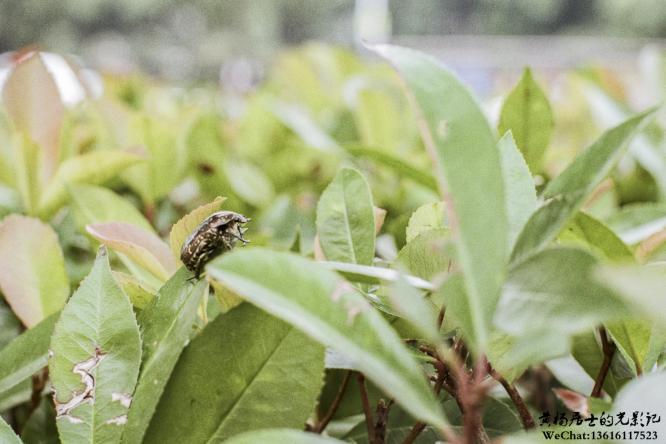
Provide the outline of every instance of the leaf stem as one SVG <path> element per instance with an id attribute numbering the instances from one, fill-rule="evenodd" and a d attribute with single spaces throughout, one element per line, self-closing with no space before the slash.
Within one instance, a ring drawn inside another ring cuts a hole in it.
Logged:
<path id="1" fill-rule="evenodd" d="M 375 442 L 374 422 L 367 392 L 365 382 L 365 378 L 363 374 L 359 372 L 357 375 L 357 379 L 359 387 L 367 429 L 369 442 Z"/>
<path id="2" fill-rule="evenodd" d="M 599 331 L 602 347 L 603 355 L 603 360 L 592 391 L 591 396 L 592 397 L 600 398 L 603 386 L 609 370 L 616 348 L 615 344 L 610 339 L 604 327 L 600 327 Z"/>
<path id="3" fill-rule="evenodd" d="M 524 429 L 527 430 L 534 428 L 535 424 L 534 420 L 522 397 L 514 385 L 510 383 L 488 363 L 488 371 L 489 375 L 503 386 L 516 408 L 520 416 Z"/>
<path id="4" fill-rule="evenodd" d="M 375 425 L 375 444 L 384 444 L 386 437 L 386 431 L 388 423 L 388 416 L 391 408 L 394 402 L 392 398 L 387 402 L 384 401 L 384 399 L 379 399 L 376 410 L 377 415 L 377 419 Z"/>
<path id="5" fill-rule="evenodd" d="M 351 377 L 352 371 L 348 370 L 345 374 L 344 378 L 333 401 L 332 402 L 326 414 L 316 426 L 313 431 L 315 433 L 321 434 L 325 429 L 333 417 L 339 406 L 346 390 L 348 386 L 349 381 Z"/>

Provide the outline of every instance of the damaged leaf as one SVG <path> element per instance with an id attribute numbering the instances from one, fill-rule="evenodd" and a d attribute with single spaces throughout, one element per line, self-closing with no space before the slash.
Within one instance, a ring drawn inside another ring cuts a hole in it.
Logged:
<path id="1" fill-rule="evenodd" d="M 138 327 L 128 298 L 122 291 L 111 273 L 106 250 L 101 249 L 92 270 L 64 308 L 52 336 L 49 368 L 53 386 L 57 426 L 61 440 L 65 443 L 118 442 L 122 433 L 138 374 L 141 354 L 141 345 Z"/>

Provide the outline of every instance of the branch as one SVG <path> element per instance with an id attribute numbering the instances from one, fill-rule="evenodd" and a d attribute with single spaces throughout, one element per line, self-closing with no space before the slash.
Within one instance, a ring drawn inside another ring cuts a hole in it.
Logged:
<path id="1" fill-rule="evenodd" d="M 344 378 L 333 401 L 332 402 L 325 416 L 321 420 L 315 427 L 312 432 L 316 433 L 321 434 L 325 429 L 333 417 L 339 406 L 348 385 L 352 372 L 350 369 L 345 374 Z"/>
<path id="2" fill-rule="evenodd" d="M 603 355 L 603 360 L 592 391 L 591 396 L 592 397 L 600 398 L 603 386 L 609 370 L 616 348 L 614 343 L 610 340 L 604 327 L 600 327 L 599 332 L 601 340 Z"/>
<path id="3" fill-rule="evenodd" d="M 357 378 L 364 412 L 368 435 L 368 441 L 372 443 L 375 441 L 374 427 L 374 423 L 371 410 L 367 392 L 365 382 L 365 376 L 361 373 L 357 373 Z"/>
<path id="4" fill-rule="evenodd" d="M 377 418 L 375 426 L 375 444 L 384 444 L 386 437 L 386 430 L 388 422 L 388 416 L 391 408 L 394 402 L 392 398 L 387 403 L 381 398 L 378 403 L 376 408 Z"/>
<path id="5" fill-rule="evenodd" d="M 455 391 L 446 381 L 449 372 L 445 365 L 434 352 L 430 350 L 427 347 L 420 350 L 430 356 L 435 357 L 436 361 L 432 364 L 435 366 L 437 373 L 437 378 L 435 382 L 434 391 L 437 396 L 440 393 L 442 388 L 445 388 L 449 394 L 457 400 L 457 396 Z M 402 444 L 412 444 L 425 428 L 426 424 L 420 421 L 415 423 L 407 437 L 403 440 Z M 448 442 L 453 443 L 459 442 L 457 438 L 451 431 L 445 431 L 446 437 Z"/>
<path id="6" fill-rule="evenodd" d="M 524 429 L 528 430 L 535 427 L 535 422 L 524 401 L 520 394 L 514 385 L 508 382 L 505 378 L 492 368 L 489 362 L 488 364 L 488 373 L 503 386 L 516 408 L 520 416 Z"/>

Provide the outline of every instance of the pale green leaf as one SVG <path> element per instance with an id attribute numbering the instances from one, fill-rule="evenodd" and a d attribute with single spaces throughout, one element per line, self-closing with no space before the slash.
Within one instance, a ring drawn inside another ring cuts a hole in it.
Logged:
<path id="1" fill-rule="evenodd" d="M 647 357 L 650 347 L 650 341 L 653 330 L 651 323 L 643 320 L 624 320 L 626 321 L 616 322 L 606 324 L 606 328 L 618 348 L 628 361 L 633 363 L 636 374 L 641 374 L 643 371 L 643 365 Z"/>
<path id="2" fill-rule="evenodd" d="M 183 244 L 189 235 L 209 216 L 213 213 L 220 210 L 222 204 L 227 198 L 217 196 L 212 202 L 200 206 L 181 218 L 172 226 L 169 237 L 169 244 L 174 257 L 180 258 L 181 249 Z"/>
<path id="3" fill-rule="evenodd" d="M 65 306 L 52 336 L 49 363 L 49 371 L 53 386 L 59 435 L 64 443 L 117 442 L 121 436 L 139 371 L 141 352 L 141 343 L 139 331 L 130 302 L 112 276 L 106 251 L 102 248 L 90 273 Z"/>
<path id="4" fill-rule="evenodd" d="M 476 341 L 483 349 L 487 343 L 491 320 L 505 274 L 507 239 L 507 225 L 500 157 L 494 136 L 482 111 L 474 98 L 452 73 L 443 67 L 433 58 L 413 50 L 388 45 L 374 47 L 377 52 L 391 62 L 405 81 L 408 94 L 416 109 L 424 142 L 435 165 L 435 175 L 448 205 L 449 219 L 457 244 L 459 262 L 464 274 Z"/>
<path id="5" fill-rule="evenodd" d="M 591 381 L 594 381 L 598 375 L 604 358 L 604 354 L 599 340 L 594 330 L 590 330 L 577 335 L 573 337 L 571 353 L 574 358 L 588 375 Z M 603 385 L 603 390 L 611 396 L 614 396 L 622 385 L 623 381 L 615 375 L 611 368 L 607 375 Z"/>
<path id="6" fill-rule="evenodd" d="M 421 370 L 395 332 L 381 315 L 348 283 L 332 272 L 299 256 L 256 248 L 234 251 L 215 260 L 206 267 L 208 275 L 251 302 L 297 327 L 323 344 L 333 348 L 355 362 L 358 367 L 370 379 L 416 417 L 439 427 L 444 427 L 446 423 L 430 389 L 426 383 Z"/>
<path id="7" fill-rule="evenodd" d="M 151 288 L 150 288 L 143 282 L 131 275 L 123 272 L 113 271 L 114 277 L 124 292 L 129 298 L 133 306 L 138 309 L 142 310 L 153 300 L 155 291 Z"/>
<path id="8" fill-rule="evenodd" d="M 611 413 L 616 415 L 620 412 L 625 412 L 628 417 L 636 411 L 641 412 L 647 412 L 658 415 L 662 420 L 659 422 L 652 421 L 644 430 L 654 431 L 659 440 L 666 435 L 666 423 L 663 418 L 664 414 L 664 400 L 666 396 L 666 372 L 662 371 L 654 373 L 647 374 L 632 381 L 625 386 L 616 397 Z"/>
<path id="9" fill-rule="evenodd" d="M 410 242 L 419 235 L 427 231 L 445 229 L 447 228 L 447 224 L 445 216 L 445 211 L 446 211 L 444 202 L 435 202 L 422 205 L 410 216 L 406 231 L 406 243 Z"/>
<path id="10" fill-rule="evenodd" d="M 507 279 L 495 318 L 495 323 L 504 331 L 519 336 L 544 329 L 566 333 L 577 333 L 593 327 L 602 322 L 618 320 L 628 316 L 630 312 L 626 305 L 609 290 L 595 282 L 593 274 L 597 263 L 594 257 L 584 251 L 570 248 L 551 248 L 536 254 L 529 259 L 513 267 Z"/>
<path id="11" fill-rule="evenodd" d="M 28 327 L 32 327 L 48 316 L 60 310 L 69 296 L 69 283 L 65 268 L 64 258 L 56 234 L 50 226 L 37 219 L 18 215 L 11 215 L 0 221 L 0 289 L 16 315 Z"/>
<path id="12" fill-rule="evenodd" d="M 135 206 L 109 189 L 90 185 L 73 185 L 68 188 L 71 202 L 74 209 L 76 221 L 80 230 L 84 231 L 86 225 L 105 222 L 125 222 L 130 223 L 150 232 L 154 233 L 154 229 L 151 225 Z"/>
<path id="13" fill-rule="evenodd" d="M 391 305 L 399 315 L 404 318 L 421 334 L 423 338 L 433 343 L 438 343 L 440 339 L 439 330 L 437 323 L 437 315 L 439 311 L 429 299 L 427 299 L 423 293 L 410 285 L 404 277 L 400 276 L 391 286 L 389 290 L 389 298 Z"/>
<path id="14" fill-rule="evenodd" d="M 257 166 L 241 158 L 227 158 L 224 163 L 224 172 L 234 193 L 244 201 L 256 207 L 263 207 L 268 205 L 273 199 L 275 192 L 273 185 L 263 171 Z"/>
<path id="15" fill-rule="evenodd" d="M 654 234 L 666 228 L 666 206 L 662 203 L 651 203 L 636 203 L 624 206 L 605 221 L 610 228 L 626 243 L 632 245 L 642 241 Z"/>
<path id="16" fill-rule="evenodd" d="M 527 68 L 516 86 L 508 95 L 502 107 L 499 122 L 499 132 L 503 134 L 508 131 L 512 131 L 517 146 L 533 174 L 537 174 L 541 171 L 544 155 L 549 143 L 554 127 L 554 117 L 548 99 L 543 91 L 533 78 L 531 70 Z"/>
<path id="17" fill-rule="evenodd" d="M 587 197 L 605 178 L 626 150 L 631 139 L 654 115 L 656 109 L 650 109 L 631 118 L 619 125 L 607 131 L 582 153 L 558 176 L 549 183 L 543 193 L 544 198 L 555 198 L 535 212 L 529 220 L 520 235 L 512 252 L 512 261 L 517 261 L 543 248 L 558 235 L 576 213 Z"/>
<path id="18" fill-rule="evenodd" d="M 586 246 L 594 251 L 601 257 L 616 262 L 634 262 L 634 255 L 624 242 L 611 230 L 606 225 L 580 210 L 569 225 L 559 236 L 560 243 Z"/>
<path id="19" fill-rule="evenodd" d="M 654 320 L 657 325 L 666 327 L 666 268 L 663 263 L 640 267 L 636 266 L 603 266 L 597 274 L 599 281 L 615 290 L 624 300 L 647 318 Z"/>
<path id="20" fill-rule="evenodd" d="M 451 233 L 446 229 L 434 229 L 421 233 L 403 247 L 398 254 L 397 261 L 404 266 L 412 273 L 417 276 L 424 279 L 431 280 L 437 276 L 447 273 L 451 267 L 452 261 L 455 256 L 455 247 L 451 239 Z"/>
<path id="21" fill-rule="evenodd" d="M 619 159 L 625 152 L 632 137 L 642 130 L 645 126 L 654 116 L 657 109 L 653 108 L 635 115 L 617 126 L 606 131 L 589 147 L 574 159 L 572 163 L 559 175 L 549 183 L 543 193 L 544 198 L 549 198 L 559 195 L 570 195 L 576 193 L 582 193 L 582 198 L 588 195 L 610 172 Z"/>
<path id="22" fill-rule="evenodd" d="M 355 157 L 369 159 L 379 164 L 387 167 L 393 170 L 402 177 L 408 178 L 417 183 L 433 191 L 437 191 L 437 183 L 430 171 L 424 171 L 413 165 L 406 160 L 385 151 L 379 149 L 354 145 L 344 145 L 345 150 Z"/>
<path id="23" fill-rule="evenodd" d="M 42 187 L 39 173 L 40 157 L 41 153 L 38 144 L 29 138 L 24 132 L 16 135 L 13 139 L 15 148 L 14 167 L 16 178 L 16 185 L 18 189 L 24 211 L 31 215 L 35 213 Z"/>
<path id="24" fill-rule="evenodd" d="M 316 223 L 320 244 L 327 259 L 333 261 L 347 262 L 365 265 L 371 265 L 374 257 L 375 243 L 375 229 L 373 205 L 369 187 L 363 176 L 356 170 L 344 167 L 337 175 L 323 193 L 318 203 Z"/>
<path id="25" fill-rule="evenodd" d="M 537 197 L 533 179 L 527 164 L 517 147 L 511 132 L 507 132 L 498 142 L 498 148 L 500 152 L 502 167 L 502 174 L 504 182 L 506 205 L 506 212 L 509 226 L 508 243 L 510 251 L 526 223 L 537 207 Z"/>
<path id="26" fill-rule="evenodd" d="M 117 150 L 102 150 L 91 152 L 68 159 L 59 165 L 54 176 L 46 187 L 39 201 L 38 212 L 42 218 L 48 218 L 65 203 L 68 196 L 66 185 L 79 183 L 94 184 L 102 184 L 134 164 L 142 160 L 140 156 L 129 152 Z"/>
<path id="27" fill-rule="evenodd" d="M 141 442 L 170 375 L 178 359 L 190 336 L 197 313 L 197 309 L 202 298 L 207 292 L 207 283 L 203 280 L 193 285 L 186 280 L 192 275 L 184 268 L 181 268 L 159 291 L 153 303 L 143 310 L 139 318 L 142 329 L 143 350 L 141 370 L 123 435 L 123 442 L 130 443 Z"/>
<path id="28" fill-rule="evenodd" d="M 324 361 L 324 349 L 287 324 L 248 304 L 242 304 L 208 324 L 204 330 L 184 351 L 163 394 L 144 442 L 165 444 L 189 442 L 216 443 L 242 432 L 264 428 L 277 427 L 301 428 L 313 409 L 323 381 Z"/>

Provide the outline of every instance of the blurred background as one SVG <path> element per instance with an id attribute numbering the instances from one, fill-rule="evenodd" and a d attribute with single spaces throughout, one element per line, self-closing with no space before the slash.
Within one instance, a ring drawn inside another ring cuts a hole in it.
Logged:
<path id="1" fill-rule="evenodd" d="M 217 81 L 222 76 L 259 79 L 280 49 L 313 40 L 337 44 L 362 51 L 361 41 L 390 41 L 415 47 L 434 54 L 461 72 L 482 93 L 487 91 L 493 70 L 519 70 L 526 64 L 548 72 L 592 62 L 604 64 L 620 71 L 634 71 L 641 50 L 647 45 L 663 47 L 666 34 L 666 3 L 662 0 L 269 0 L 61 0 L 53 3 L 40 0 L 0 0 L 0 53 L 35 44 L 43 50 L 79 55 L 88 66 L 115 74 L 140 71 L 171 81 Z"/>

